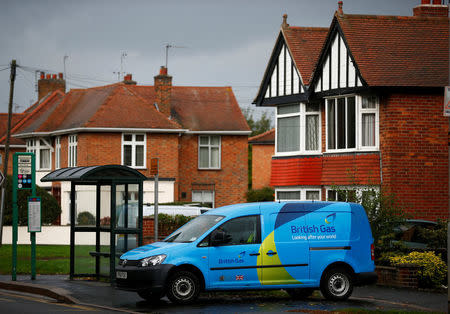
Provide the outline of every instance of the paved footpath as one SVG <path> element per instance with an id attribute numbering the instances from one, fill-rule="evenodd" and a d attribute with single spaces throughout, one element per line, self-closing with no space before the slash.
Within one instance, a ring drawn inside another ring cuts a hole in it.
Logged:
<path id="1" fill-rule="evenodd" d="M 326 311 L 344 309 L 392 310 L 415 311 L 429 311 L 446 313 L 448 308 L 446 293 L 436 293 L 406 289 L 401 289 L 375 286 L 359 287 L 355 288 L 352 297 L 344 302 L 333 302 L 325 300 L 318 293 L 304 301 L 292 300 L 286 296 L 272 297 L 236 292 L 235 294 L 207 293 L 201 294 L 200 298 L 194 305 L 187 307 L 181 307 L 171 304 L 166 298 L 157 304 L 151 304 L 141 299 L 136 293 L 118 290 L 112 287 L 108 283 L 83 280 L 70 281 L 66 275 L 50 276 L 37 276 L 37 280 L 31 281 L 29 276 L 18 276 L 17 281 L 12 283 L 10 276 L 0 275 L 0 289 L 21 291 L 46 296 L 67 303 L 96 306 L 100 309 L 117 312 L 185 312 L 189 313 L 256 312 L 262 311 L 273 312 L 293 312 Z"/>

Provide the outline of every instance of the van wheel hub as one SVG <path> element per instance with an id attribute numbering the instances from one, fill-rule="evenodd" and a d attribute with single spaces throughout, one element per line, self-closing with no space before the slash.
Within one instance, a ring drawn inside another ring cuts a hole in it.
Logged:
<path id="1" fill-rule="evenodd" d="M 191 294 L 193 293 L 193 283 L 189 278 L 183 277 L 184 278 L 180 278 L 174 282 L 174 286 L 173 287 L 175 294 L 182 298 L 186 298 L 187 297 Z"/>
<path id="2" fill-rule="evenodd" d="M 342 274 L 338 273 L 337 273 L 330 277 L 329 282 L 329 289 L 332 294 L 336 296 L 340 296 L 344 295 L 348 292 L 349 286 L 349 282 L 347 277 Z"/>

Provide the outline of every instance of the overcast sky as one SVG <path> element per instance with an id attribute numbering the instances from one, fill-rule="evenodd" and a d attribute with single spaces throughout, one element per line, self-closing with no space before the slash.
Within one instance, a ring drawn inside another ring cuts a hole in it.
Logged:
<path id="1" fill-rule="evenodd" d="M 68 89 L 96 86 L 117 82 L 117 74 L 112 73 L 120 71 L 121 54 L 128 54 L 123 60 L 123 71 L 133 74 L 133 79 L 143 85 L 153 85 L 153 77 L 158 73 L 160 66 L 165 64 L 165 44 L 183 47 L 169 49 L 168 71 L 173 77 L 173 84 L 185 86 L 232 86 L 241 107 L 249 106 L 255 97 L 282 21 L 282 14 L 288 14 L 288 24 L 296 26 L 329 26 L 337 6 L 337 0 L 261 0 L 257 1 L 233 0 L 125 1 L 88 1 L 0 0 L 0 112 L 6 112 L 9 96 L 9 70 L 4 70 L 14 58 L 20 66 L 27 66 L 26 70 L 18 69 L 14 97 L 14 112 L 21 112 L 37 100 L 34 69 L 54 73 L 63 72 L 64 66 L 63 59 L 67 54 L 66 67 Z M 344 0 L 344 12 L 354 14 L 412 15 L 412 8 L 419 4 L 421 0 Z M 254 108 L 256 116 L 260 108 Z"/>

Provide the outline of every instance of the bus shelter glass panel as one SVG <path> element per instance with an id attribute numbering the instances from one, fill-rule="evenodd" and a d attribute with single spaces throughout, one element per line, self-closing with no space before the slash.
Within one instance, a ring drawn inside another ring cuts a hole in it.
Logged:
<path id="1" fill-rule="evenodd" d="M 96 226 L 96 186 L 88 185 L 79 185 L 76 187 L 75 200 L 75 226 Z"/>
<path id="2" fill-rule="evenodd" d="M 138 246 L 138 233 L 121 233 L 120 230 L 137 229 L 139 225 L 138 217 L 139 185 L 137 184 L 123 184 L 121 185 L 116 185 L 116 229 L 120 229 L 116 235 L 116 253 L 123 253 Z M 131 232 L 134 230 L 128 230 Z"/>
<path id="3" fill-rule="evenodd" d="M 100 235 L 100 247 L 101 257 L 99 260 L 100 263 L 99 268 L 100 276 L 107 277 L 111 276 L 110 275 L 110 232 L 101 232 Z"/>
<path id="4" fill-rule="evenodd" d="M 74 276 L 92 274 L 90 275 L 95 276 L 96 271 L 95 264 L 95 258 L 91 253 L 96 251 L 96 232 L 75 232 L 74 263 Z"/>
<path id="5" fill-rule="evenodd" d="M 110 228 L 111 222 L 111 188 L 108 184 L 108 186 L 101 186 L 100 189 L 100 200 L 101 198 L 100 205 L 100 227 L 103 227 Z"/>

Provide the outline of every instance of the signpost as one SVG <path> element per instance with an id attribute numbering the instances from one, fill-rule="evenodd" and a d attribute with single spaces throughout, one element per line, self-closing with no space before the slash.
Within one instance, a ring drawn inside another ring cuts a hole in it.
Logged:
<path id="1" fill-rule="evenodd" d="M 41 213 L 40 198 L 36 197 L 35 176 L 35 157 L 34 153 L 15 153 L 13 157 L 13 184 L 12 188 L 13 214 L 13 228 L 12 259 L 12 280 L 16 282 L 17 260 L 18 225 L 18 211 L 17 196 L 18 190 L 31 190 L 32 197 L 28 198 L 28 232 L 30 233 L 31 249 L 31 278 L 33 281 L 36 277 L 36 237 L 35 233 L 41 231 Z"/>
<path id="2" fill-rule="evenodd" d="M 159 164 L 159 158 L 152 158 L 151 161 L 150 175 L 153 175 L 155 179 L 154 184 L 154 235 L 154 239 L 156 243 L 158 240 L 158 184 Z"/>

